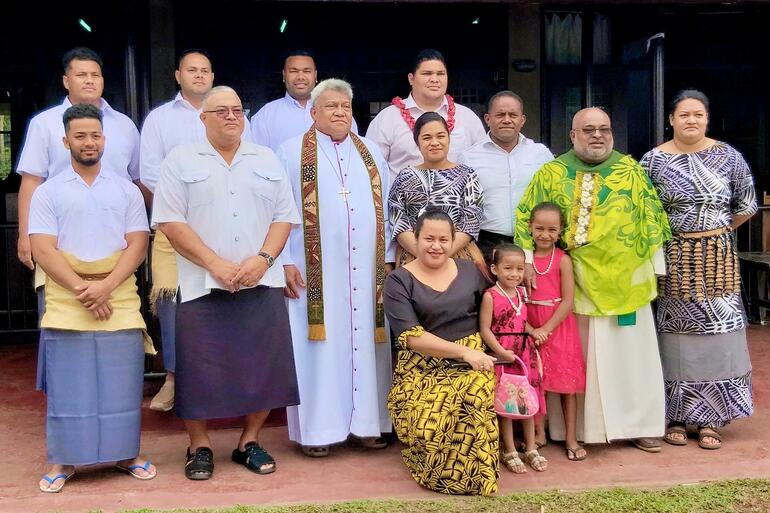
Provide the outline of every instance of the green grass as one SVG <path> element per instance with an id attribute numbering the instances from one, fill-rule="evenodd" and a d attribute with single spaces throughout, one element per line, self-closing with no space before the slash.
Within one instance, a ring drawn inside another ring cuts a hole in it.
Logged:
<path id="1" fill-rule="evenodd" d="M 506 496 L 486 498 L 459 497 L 445 498 L 438 496 L 433 500 L 375 500 L 315 505 L 266 506 L 238 506 L 222 509 L 175 509 L 172 513 L 568 513 L 608 512 L 615 513 L 750 513 L 764 513 L 770 511 L 770 479 L 755 479 L 717 482 L 687 486 L 677 486 L 663 490 L 634 490 L 622 488 L 576 492 L 555 491 L 532 493 L 518 493 Z M 158 513 L 157 510 L 142 509 L 124 513 Z"/>

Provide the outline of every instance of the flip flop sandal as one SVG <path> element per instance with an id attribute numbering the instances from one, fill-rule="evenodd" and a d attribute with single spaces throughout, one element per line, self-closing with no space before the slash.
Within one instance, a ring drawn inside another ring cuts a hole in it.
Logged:
<path id="1" fill-rule="evenodd" d="M 232 454 L 232 460 L 237 463 L 244 465 L 250 470 L 258 474 L 269 474 L 275 472 L 276 468 L 275 461 L 271 455 L 263 448 L 258 444 L 254 442 L 247 443 L 244 451 L 240 451 L 237 447 Z"/>
<path id="2" fill-rule="evenodd" d="M 539 454 L 538 449 L 533 450 L 529 451 L 524 454 L 524 460 L 535 470 L 539 472 L 544 472 L 547 468 L 547 464 L 548 462 L 546 458 Z"/>
<path id="3" fill-rule="evenodd" d="M 39 486 L 41 492 L 50 493 L 57 493 L 61 491 L 66 483 L 67 480 L 74 476 L 75 472 L 74 471 L 70 474 L 60 473 L 53 477 L 49 477 L 47 474 L 43 475 L 42 479 L 49 483 L 50 487 L 45 487 L 42 485 Z M 52 486 L 56 481 L 61 479 L 62 480 L 60 485 L 57 487 Z"/>
<path id="4" fill-rule="evenodd" d="M 672 445 L 679 446 L 683 446 L 687 445 L 688 438 L 687 435 L 686 427 L 678 424 L 674 424 L 669 426 L 666 430 L 664 438 L 664 441 Z M 683 436 L 683 438 L 674 438 L 669 435 L 677 434 Z"/>
<path id="5" fill-rule="evenodd" d="M 581 461 L 586 460 L 587 454 L 583 446 L 579 446 L 575 448 L 565 447 L 566 451 L 567 457 L 569 461 Z M 578 456 L 577 452 L 582 449 L 584 451 L 582 456 Z"/>
<path id="6" fill-rule="evenodd" d="M 329 446 L 306 446 L 302 445 L 301 449 L 304 454 L 309 457 L 316 458 L 327 457 L 329 454 Z"/>
<path id="7" fill-rule="evenodd" d="M 149 470 L 152 465 L 151 461 L 147 460 L 144 465 L 133 465 L 126 467 L 120 465 L 116 465 L 116 469 L 126 472 L 136 479 L 141 480 L 148 480 L 152 479 L 156 477 L 157 471 L 153 472 Z M 142 475 L 135 471 L 138 470 L 143 470 L 149 473 L 146 475 Z"/>
<path id="8" fill-rule="evenodd" d="M 722 442 L 721 435 L 717 432 L 711 428 L 700 428 L 698 431 L 698 443 L 701 448 L 710 450 L 714 450 L 718 449 L 722 447 Z M 708 443 L 704 442 L 704 438 L 709 437 L 717 440 L 717 443 Z"/>
<path id="9" fill-rule="evenodd" d="M 523 461 L 522 461 L 518 452 L 515 451 L 513 452 L 503 454 L 502 459 L 503 464 L 512 472 L 516 474 L 522 474 L 527 472 L 526 466 Z"/>

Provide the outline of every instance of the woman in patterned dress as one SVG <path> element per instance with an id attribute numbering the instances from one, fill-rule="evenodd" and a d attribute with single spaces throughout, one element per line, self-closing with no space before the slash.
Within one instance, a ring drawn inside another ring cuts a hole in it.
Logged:
<path id="1" fill-rule="evenodd" d="M 418 218 L 414 230 L 417 243 L 416 259 L 393 271 L 386 280 L 384 298 L 385 313 L 396 336 L 399 350 L 388 406 L 397 436 L 407 446 L 402 451 L 403 460 L 415 481 L 424 487 L 446 494 L 493 494 L 497 489 L 499 452 L 498 426 L 493 406 L 495 382 L 494 359 L 484 353 L 484 345 L 478 330 L 478 307 L 482 294 L 489 284 L 474 264 L 467 260 L 448 258 L 456 236 L 451 220 L 444 211 L 429 209 Z"/>
<path id="2" fill-rule="evenodd" d="M 668 426 L 664 440 L 673 445 L 687 445 L 687 424 L 697 428 L 699 444 L 704 449 L 719 449 L 723 443 L 717 430 L 734 419 L 750 416 L 753 412 L 750 363 L 745 332 L 745 318 L 740 295 L 740 275 L 733 231 L 756 212 L 757 206 L 752 175 L 742 155 L 729 144 L 706 137 L 709 101 L 703 93 L 693 90 L 680 91 L 672 103 L 669 120 L 674 132 L 673 139 L 647 153 L 641 160 L 657 190 L 668 216 L 674 237 L 666 245 L 667 275 L 660 280 L 657 319 L 666 394 Z"/>
<path id="3" fill-rule="evenodd" d="M 442 116 L 434 112 L 426 112 L 415 121 L 414 138 L 424 160 L 419 166 L 408 166 L 400 171 L 391 187 L 389 198 L 389 212 L 393 239 L 398 242 L 397 265 L 402 265 L 414 259 L 417 249 L 417 242 L 414 232 L 414 227 L 419 216 L 429 206 L 441 209 L 451 217 L 457 231 L 449 256 L 472 260 L 484 267 L 484 259 L 476 244 L 483 215 L 482 189 L 477 176 L 472 168 L 451 162 L 447 159 L 450 142 L 448 125 Z"/>

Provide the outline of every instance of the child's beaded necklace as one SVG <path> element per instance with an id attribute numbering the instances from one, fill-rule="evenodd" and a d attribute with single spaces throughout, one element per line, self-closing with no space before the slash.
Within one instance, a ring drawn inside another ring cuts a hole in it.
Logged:
<path id="1" fill-rule="evenodd" d="M 514 303 L 512 299 L 506 291 L 500 286 L 499 282 L 496 282 L 496 286 L 499 291 L 507 298 L 511 306 L 515 312 L 517 317 L 520 316 L 523 302 L 521 296 L 519 292 L 518 287 L 515 288 L 516 295 L 518 302 L 518 306 Z"/>

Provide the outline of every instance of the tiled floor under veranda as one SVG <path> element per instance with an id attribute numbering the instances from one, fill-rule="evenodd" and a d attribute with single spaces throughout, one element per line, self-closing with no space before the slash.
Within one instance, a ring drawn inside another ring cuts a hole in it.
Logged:
<path id="1" fill-rule="evenodd" d="M 272 425 L 263 432 L 263 443 L 277 459 L 278 472 L 265 476 L 257 475 L 231 463 L 229 457 L 239 435 L 232 422 L 221 422 L 213 436 L 216 470 L 212 479 L 205 482 L 189 482 L 182 473 L 187 439 L 180 422 L 171 415 L 149 411 L 146 396 L 143 421 L 142 450 L 158 466 L 158 478 L 144 483 L 105 466 L 81 469 L 60 494 L 44 494 L 38 491 L 37 482 L 46 470 L 44 427 L 45 397 L 34 389 L 36 346 L 0 346 L 0 512 L 93 511 L 118 511 L 140 508 L 220 507 L 238 504 L 263 504 L 340 501 L 375 498 L 439 498 L 438 494 L 422 489 L 414 483 L 401 462 L 398 444 L 380 452 L 353 447 L 334 448 L 329 458 L 316 460 L 305 457 L 287 438 L 287 431 L 279 415 L 273 417 Z M 617 486 L 655 487 L 708 480 L 749 477 L 770 477 L 770 327 L 753 326 L 748 330 L 754 371 L 754 393 L 756 412 L 752 418 L 736 422 L 723 431 L 724 448 L 713 452 L 700 449 L 694 441 L 684 448 L 665 445 L 661 454 L 648 454 L 633 448 L 626 443 L 588 447 L 590 458 L 583 462 L 568 462 L 561 447 L 552 443 L 541 451 L 550 461 L 549 471 L 516 476 L 503 469 L 499 492 L 505 494 L 520 490 L 575 489 Z"/>

